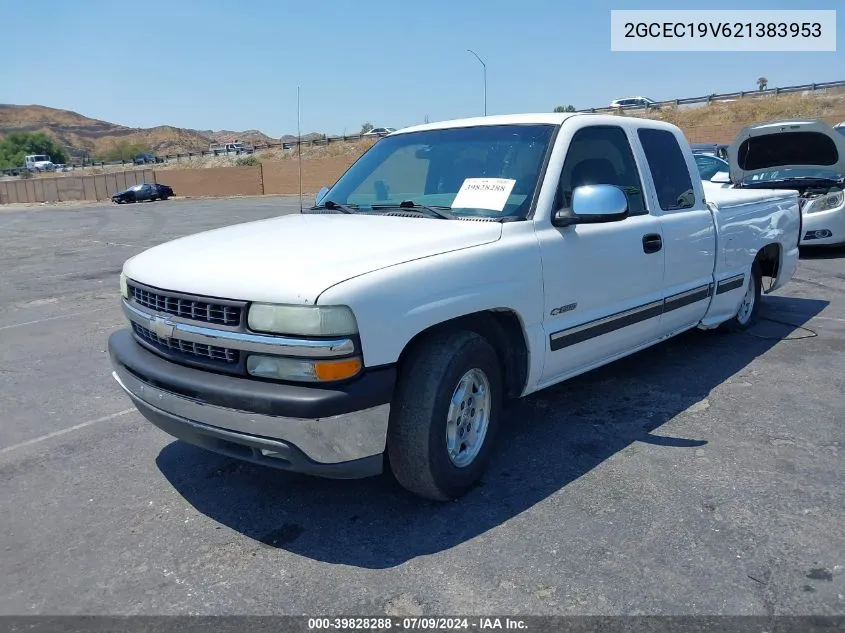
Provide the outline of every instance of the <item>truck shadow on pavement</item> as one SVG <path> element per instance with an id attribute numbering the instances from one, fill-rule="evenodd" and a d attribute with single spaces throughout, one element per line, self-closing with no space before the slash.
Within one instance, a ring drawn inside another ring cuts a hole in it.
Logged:
<path id="1" fill-rule="evenodd" d="M 800 250 L 800 260 L 820 260 L 845 258 L 845 246 L 838 246 L 834 247 L 802 247 Z"/>
<path id="2" fill-rule="evenodd" d="M 508 409 L 490 468 L 480 485 L 459 502 L 440 504 L 423 501 L 404 492 L 390 475 L 355 481 L 334 481 L 297 475 L 240 462 L 174 440 L 161 451 L 156 464 L 171 484 L 197 511 L 268 548 L 278 548 L 319 561 L 376 569 L 395 567 L 416 557 L 448 550 L 500 525 L 558 492 L 636 441 L 656 444 L 668 451 L 689 451 L 708 443 L 707 436 L 680 438 L 654 433 L 664 423 L 708 397 L 713 389 L 739 372 L 783 338 L 795 335 L 801 325 L 827 307 L 828 301 L 777 296 L 763 298 L 760 316 L 792 322 L 761 321 L 748 335 L 693 331 L 524 399 Z"/>

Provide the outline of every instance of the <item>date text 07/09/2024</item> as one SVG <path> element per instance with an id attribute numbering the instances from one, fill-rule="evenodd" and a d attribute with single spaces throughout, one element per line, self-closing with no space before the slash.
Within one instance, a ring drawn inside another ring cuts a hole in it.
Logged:
<path id="1" fill-rule="evenodd" d="M 527 626 L 524 620 L 507 617 L 480 617 L 476 618 L 458 617 L 377 617 L 333 618 L 308 618 L 308 631 L 348 630 L 427 630 L 431 631 L 466 630 L 526 630 Z"/>

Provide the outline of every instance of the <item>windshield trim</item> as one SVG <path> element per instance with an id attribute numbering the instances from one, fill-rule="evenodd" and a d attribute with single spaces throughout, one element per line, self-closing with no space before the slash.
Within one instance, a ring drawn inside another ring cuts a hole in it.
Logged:
<path id="1" fill-rule="evenodd" d="M 549 165 L 553 151 L 556 145 L 557 139 L 563 124 L 557 123 L 553 131 L 543 160 L 531 203 L 525 216 L 524 220 L 529 221 L 533 221 L 535 217 L 538 200 L 544 186 Z M 518 219 L 523 220 L 523 218 Z"/>
<path id="2" fill-rule="evenodd" d="M 426 132 L 434 132 L 452 129 L 468 130 L 473 129 L 511 127 L 550 127 L 552 130 L 539 172 L 530 205 L 524 216 L 509 216 L 502 218 L 509 222 L 533 220 L 539 196 L 545 180 L 548 167 L 562 123 L 548 123 L 524 122 L 522 123 L 509 123 L 483 124 L 468 126 L 448 127 L 426 130 Z M 351 163 L 347 169 L 342 172 L 328 188 L 327 197 L 340 180 L 349 172 L 379 143 L 384 141 L 388 136 L 379 138 L 374 144 Z M 401 130 L 388 135 L 392 138 L 406 134 Z M 467 220 L 474 220 L 475 216 L 467 216 Z M 457 216 L 457 219 L 464 219 L 464 216 Z"/>

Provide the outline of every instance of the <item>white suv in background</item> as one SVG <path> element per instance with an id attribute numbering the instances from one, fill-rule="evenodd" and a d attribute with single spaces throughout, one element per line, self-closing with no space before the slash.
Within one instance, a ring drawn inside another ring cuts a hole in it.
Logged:
<path id="1" fill-rule="evenodd" d="M 609 107 L 614 109 L 617 108 L 623 109 L 632 108 L 652 108 L 659 109 L 660 106 L 658 102 L 646 97 L 631 97 L 629 98 L 625 98 L 614 100 Z"/>
<path id="2" fill-rule="evenodd" d="M 374 128 L 367 132 L 361 136 L 385 136 L 391 133 L 396 131 L 396 128 L 388 127 L 377 127 L 379 128 Z"/>

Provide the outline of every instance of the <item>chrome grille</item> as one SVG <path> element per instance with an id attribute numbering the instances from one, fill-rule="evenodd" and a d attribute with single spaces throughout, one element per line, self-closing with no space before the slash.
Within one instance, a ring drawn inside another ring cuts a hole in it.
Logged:
<path id="1" fill-rule="evenodd" d="M 187 319 L 228 326 L 237 326 L 241 324 L 242 314 L 242 308 L 209 301 L 205 301 L 174 296 L 141 288 L 129 283 L 129 292 L 134 301 L 140 305 L 151 309 L 157 312 L 169 314 Z"/>
<path id="2" fill-rule="evenodd" d="M 211 360 L 234 364 L 239 363 L 239 351 L 237 350 L 176 339 L 163 339 L 150 330 L 133 322 L 132 327 L 137 336 L 151 344 L 165 349 L 179 352 L 202 359 Z"/>

